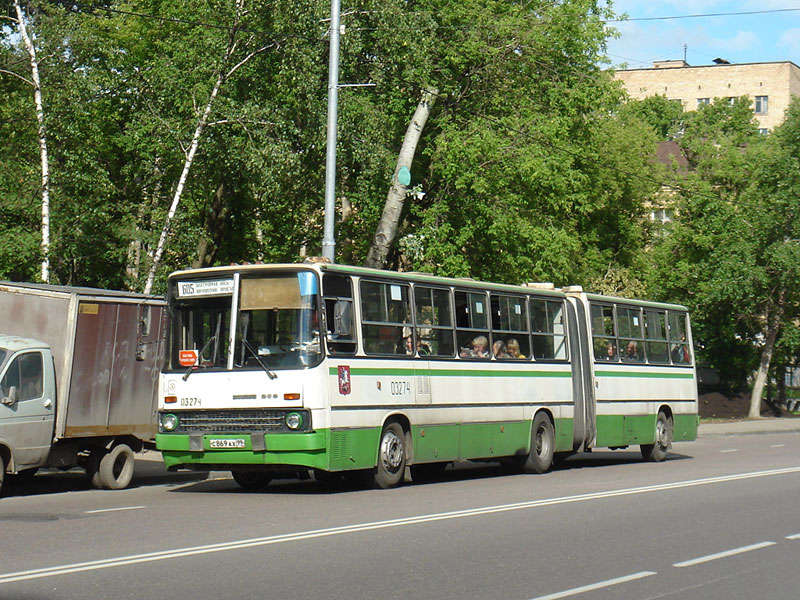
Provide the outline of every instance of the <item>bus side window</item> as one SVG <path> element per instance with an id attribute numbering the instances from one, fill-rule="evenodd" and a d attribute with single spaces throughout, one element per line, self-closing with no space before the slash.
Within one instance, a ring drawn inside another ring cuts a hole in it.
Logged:
<path id="1" fill-rule="evenodd" d="M 525 297 L 495 294 L 491 294 L 492 326 L 494 340 L 493 347 L 493 353 L 496 360 L 519 360 L 528 359 L 530 355 L 526 301 Z"/>
<path id="2" fill-rule="evenodd" d="M 427 355 L 452 357 L 454 353 L 453 330 L 453 322 L 451 313 L 450 290 L 416 285 L 414 289 L 416 312 L 416 330 L 417 342 L 416 351 L 420 356 Z"/>
<path id="3" fill-rule="evenodd" d="M 361 325 L 364 350 L 366 354 L 406 354 L 406 345 L 403 339 L 410 334 L 412 321 L 410 295 L 408 284 L 369 281 L 361 280 L 360 287 L 362 323 Z"/>
<path id="4" fill-rule="evenodd" d="M 594 355 L 596 361 L 610 361 L 615 362 L 619 361 L 619 349 L 617 345 L 613 306 L 592 303 L 590 308 Z"/>
<path id="5" fill-rule="evenodd" d="M 353 325 L 353 302 L 352 285 L 350 277 L 325 273 L 323 277 L 323 288 L 328 351 L 332 354 L 354 354 L 356 350 L 356 342 L 355 329 Z"/>
<path id="6" fill-rule="evenodd" d="M 669 356 L 667 339 L 666 316 L 665 311 L 648 310 L 644 310 L 645 322 L 646 350 L 648 361 L 652 363 L 658 363 L 669 364 L 670 360 Z"/>
<path id="7" fill-rule="evenodd" d="M 532 337 L 532 353 L 535 360 L 566 360 L 567 356 L 563 303 L 559 300 L 548 300 L 532 297 L 529 302 Z"/>
<path id="8" fill-rule="evenodd" d="M 668 332 L 670 343 L 670 353 L 673 364 L 692 364 L 691 352 L 687 337 L 687 326 L 686 322 L 687 318 L 687 314 L 670 311 L 668 314 Z"/>
<path id="9" fill-rule="evenodd" d="M 640 363 L 645 362 L 645 354 L 641 313 L 639 307 L 625 307 L 617 305 L 617 318 L 619 341 L 619 345 L 623 362 Z"/>
<path id="10" fill-rule="evenodd" d="M 471 358 L 487 360 L 492 356 L 488 321 L 489 309 L 485 292 L 455 291 L 455 301 L 458 355 L 462 358 Z"/>

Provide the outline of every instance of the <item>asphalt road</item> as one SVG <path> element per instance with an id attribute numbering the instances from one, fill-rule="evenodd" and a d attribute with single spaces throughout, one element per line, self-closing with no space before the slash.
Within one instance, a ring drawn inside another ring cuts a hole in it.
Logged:
<path id="1" fill-rule="evenodd" d="M 571 458 L 562 468 L 546 475 L 507 475 L 495 465 L 461 465 L 430 484 L 409 484 L 391 491 L 326 486 L 311 480 L 278 482 L 262 493 L 244 492 L 225 474 L 139 478 L 128 491 L 89 490 L 79 475 L 38 475 L 29 485 L 10 485 L 9 497 L 0 499 L 0 600 L 30 600 L 112 598 L 226 599 L 233 598 L 439 598 L 525 600 L 549 598 L 638 599 L 656 598 L 709 599 L 725 598 L 796 599 L 800 588 L 800 433 L 710 438 L 676 445 L 668 462 L 646 465 L 634 451 L 603 451 Z"/>

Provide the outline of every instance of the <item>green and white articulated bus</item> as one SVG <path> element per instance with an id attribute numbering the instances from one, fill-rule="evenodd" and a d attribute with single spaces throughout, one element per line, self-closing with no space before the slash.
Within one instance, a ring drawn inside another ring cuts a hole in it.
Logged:
<path id="1" fill-rule="evenodd" d="M 293 265 L 247 265 L 180 271 L 169 276 L 168 288 L 170 319 L 165 367 L 161 376 L 157 444 L 169 469 L 230 470 L 241 487 L 258 489 L 277 477 L 306 477 L 311 470 L 319 480 L 355 475 L 385 489 L 401 484 L 407 466 L 413 478 L 429 477 L 454 460 L 499 460 L 526 472 L 547 472 L 555 460 L 594 448 L 639 445 L 646 460 L 663 461 L 673 441 L 695 440 L 698 426 L 696 382 L 688 314 L 685 307 L 587 294 L 577 287 L 558 289 L 544 283 L 515 286 L 330 264 L 310 263 Z"/>

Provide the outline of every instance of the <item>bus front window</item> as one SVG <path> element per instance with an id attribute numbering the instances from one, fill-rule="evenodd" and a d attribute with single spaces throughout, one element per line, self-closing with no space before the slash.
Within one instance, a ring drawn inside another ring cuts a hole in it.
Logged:
<path id="1" fill-rule="evenodd" d="M 228 351 L 228 341 L 231 306 L 231 295 L 226 296 L 179 298 L 172 307 L 171 315 L 170 366 L 175 370 L 189 367 L 210 368 L 223 368 L 227 367 Z"/>
<path id="2" fill-rule="evenodd" d="M 295 273 L 245 278 L 241 281 L 234 353 L 234 368 L 248 368 L 293 369 L 317 365 L 321 358 L 318 301 L 318 288 L 316 276 L 312 271 Z"/>

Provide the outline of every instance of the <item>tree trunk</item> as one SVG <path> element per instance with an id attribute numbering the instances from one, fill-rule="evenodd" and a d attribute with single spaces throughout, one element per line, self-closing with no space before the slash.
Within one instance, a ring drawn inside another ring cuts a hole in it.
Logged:
<path id="1" fill-rule="evenodd" d="M 407 187 L 397 181 L 397 175 L 401 167 L 411 168 L 416 148 L 438 92 L 437 90 L 425 90 L 406 132 L 398 158 L 391 187 L 388 193 L 383 212 L 365 263 L 367 267 L 381 268 L 385 266 L 387 256 L 394 242 L 407 191 Z"/>
<path id="2" fill-rule="evenodd" d="M 748 418 L 755 419 L 760 418 L 760 410 L 762 395 L 769 371 L 771 361 L 774 351 L 776 339 L 779 333 L 783 314 L 783 303 L 785 295 L 782 291 L 775 306 L 773 314 L 768 314 L 766 320 L 765 344 L 762 350 L 759 366 L 755 377 L 751 395 Z"/>
<path id="3" fill-rule="evenodd" d="M 225 203 L 224 192 L 224 185 L 222 182 L 216 190 L 211 205 L 206 213 L 204 224 L 205 235 L 199 241 L 197 247 L 197 255 L 192 264 L 193 269 L 207 267 L 212 265 L 217 251 L 217 240 L 223 239 L 227 225 L 227 218 L 230 212 L 229 206 Z"/>
<path id="4" fill-rule="evenodd" d="M 210 115 L 216 98 L 222 86 L 237 70 L 250 61 L 253 57 L 270 48 L 276 46 L 279 42 L 273 41 L 247 54 L 242 60 L 226 71 L 237 48 L 238 42 L 236 37 L 242 17 L 246 12 L 244 8 L 244 0 L 236 0 L 236 16 L 230 31 L 227 49 L 217 74 L 217 78 L 204 111 L 197 124 L 178 184 L 176 188 L 170 208 L 156 248 L 143 292 L 147 294 L 151 293 L 156 272 L 160 266 L 169 233 L 170 225 L 176 212 L 203 132 L 208 124 Z"/>
<path id="5" fill-rule="evenodd" d="M 41 233 L 42 237 L 41 246 L 42 253 L 41 276 L 43 282 L 48 283 L 50 272 L 49 254 L 50 248 L 50 215 L 49 184 L 49 162 L 47 146 L 47 137 L 37 55 L 32 40 L 28 34 L 22 9 L 19 0 L 14 0 L 14 6 L 17 16 L 20 36 L 30 57 L 31 71 L 38 126 L 37 134 L 39 139 L 42 183 L 41 188 Z"/>
<path id="6" fill-rule="evenodd" d="M 177 210 L 203 132 L 205 128 L 215 100 L 224 81 L 224 66 L 219 72 L 210 96 L 203 113 L 198 121 L 179 181 L 176 188 L 171 205 L 156 248 L 143 291 L 144 294 L 149 294 L 152 289 L 156 273 L 161 263 L 171 223 Z M 229 54 L 231 49 L 229 45 Z"/>

